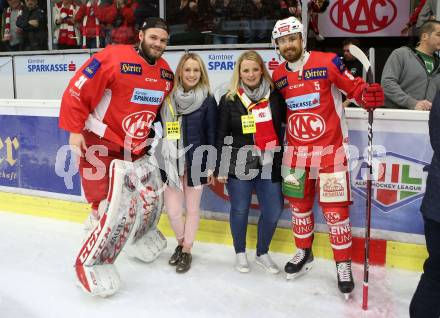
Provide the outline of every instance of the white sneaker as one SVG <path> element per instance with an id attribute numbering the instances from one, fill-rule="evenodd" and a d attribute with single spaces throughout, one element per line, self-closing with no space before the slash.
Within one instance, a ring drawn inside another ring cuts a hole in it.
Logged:
<path id="1" fill-rule="evenodd" d="M 266 253 L 259 256 L 256 256 L 256 263 L 262 267 L 266 270 L 266 272 L 273 274 L 276 274 L 280 272 L 280 270 L 276 263 L 271 259 L 270 255 Z"/>
<path id="2" fill-rule="evenodd" d="M 246 253 L 242 252 L 244 253 L 237 253 L 236 256 L 236 262 L 235 266 L 236 270 L 242 273 L 246 273 L 250 271 L 250 269 L 246 254 Z"/>

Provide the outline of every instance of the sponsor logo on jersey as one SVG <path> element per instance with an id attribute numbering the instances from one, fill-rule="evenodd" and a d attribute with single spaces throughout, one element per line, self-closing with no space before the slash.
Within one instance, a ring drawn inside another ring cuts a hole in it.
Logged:
<path id="1" fill-rule="evenodd" d="M 39 59 L 32 58 L 28 59 L 27 71 L 30 72 L 62 72 L 75 71 L 76 69 L 76 65 L 72 60 L 69 64 L 65 63 L 48 63 L 43 59 Z"/>
<path id="2" fill-rule="evenodd" d="M 293 111 L 298 110 L 311 109 L 320 106 L 320 94 L 318 93 L 309 93 L 311 94 L 302 95 L 290 98 L 286 100 L 287 106 L 289 109 Z"/>
<path id="3" fill-rule="evenodd" d="M 334 178 L 328 178 L 322 188 L 322 196 L 325 197 L 338 197 L 345 196 L 344 186 L 340 183 L 336 177 L 332 177 Z"/>
<path id="4" fill-rule="evenodd" d="M 294 138 L 300 141 L 311 141 L 320 138 L 324 133 L 326 129 L 326 125 L 324 119 L 320 116 L 316 114 L 310 113 L 293 113 L 288 119 L 287 127 L 289 134 Z"/>
<path id="5" fill-rule="evenodd" d="M 342 60 L 339 56 L 335 56 L 332 60 L 332 62 L 336 67 L 339 71 L 341 73 L 343 73 L 345 70 L 346 69 L 344 64 Z"/>
<path id="6" fill-rule="evenodd" d="M 288 84 L 287 76 L 281 78 L 276 81 L 275 82 L 276 87 L 280 90 L 281 89 L 289 85 Z"/>
<path id="7" fill-rule="evenodd" d="M 428 163 L 416 159 L 392 152 L 386 152 L 385 156 L 379 157 L 373 167 L 373 205 L 377 207 L 382 211 L 386 213 L 393 211 L 399 211 L 398 209 L 413 202 L 422 199 L 426 189 L 426 182 L 427 174 L 422 170 Z M 368 169 L 367 161 L 364 157 L 358 158 L 361 162 L 352 175 L 354 176 L 353 190 L 365 198 L 367 194 L 367 181 L 366 177 Z"/>
<path id="8" fill-rule="evenodd" d="M 144 138 L 148 137 L 151 125 L 157 115 L 153 112 L 149 111 L 142 111 L 140 112 L 134 113 L 128 116 L 123 120 L 122 125 L 123 129 L 128 136 L 132 138 L 138 138 L 136 139 Z"/>
<path id="9" fill-rule="evenodd" d="M 120 72 L 123 74 L 142 75 L 142 66 L 139 64 L 129 63 L 125 62 L 121 62 L 120 65 Z"/>
<path id="10" fill-rule="evenodd" d="M 323 67 L 324 68 L 316 68 L 308 69 L 303 71 L 303 76 L 304 80 L 308 80 L 323 79 L 327 78 L 328 76 L 327 68 Z"/>
<path id="11" fill-rule="evenodd" d="M 160 69 L 160 76 L 161 78 L 169 81 L 173 81 L 174 80 L 174 76 L 172 72 L 168 70 L 164 69 Z"/>
<path id="12" fill-rule="evenodd" d="M 138 88 L 135 88 L 132 97 L 130 101 L 137 104 L 152 105 L 160 105 L 162 102 L 164 98 L 164 91 L 150 90 Z"/>
<path id="13" fill-rule="evenodd" d="M 101 64 L 97 59 L 93 58 L 91 62 L 83 69 L 82 73 L 88 77 L 88 78 L 92 79 L 100 67 L 101 65 Z"/>

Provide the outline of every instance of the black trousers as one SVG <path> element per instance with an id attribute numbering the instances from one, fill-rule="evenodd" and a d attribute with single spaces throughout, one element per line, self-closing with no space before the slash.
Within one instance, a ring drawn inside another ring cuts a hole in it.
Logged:
<path id="1" fill-rule="evenodd" d="M 424 264 L 424 272 L 422 275 L 410 305 L 410 318 L 440 318 L 440 223 L 430 219 L 424 218 L 425 235 L 427 248 L 429 256 L 428 257 Z"/>

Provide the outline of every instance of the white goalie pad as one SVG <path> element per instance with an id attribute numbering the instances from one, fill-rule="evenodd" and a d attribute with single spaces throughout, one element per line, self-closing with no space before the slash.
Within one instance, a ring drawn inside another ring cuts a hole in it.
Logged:
<path id="1" fill-rule="evenodd" d="M 129 256 L 136 258 L 144 262 L 151 262 L 155 260 L 167 246 L 167 240 L 163 235 L 156 227 L 159 221 L 164 205 L 163 191 L 165 186 L 161 178 L 160 171 L 157 167 L 154 157 L 149 157 L 150 160 L 146 162 L 135 161 L 135 170 L 137 175 L 141 175 L 139 189 L 137 193 L 139 196 L 136 222 L 133 230 L 129 238 L 128 243 L 124 250 Z"/>
<path id="2" fill-rule="evenodd" d="M 99 205 L 99 212 L 101 216 L 94 229 L 90 231 L 77 257 L 75 264 L 77 276 L 84 290 L 91 294 L 105 297 L 114 293 L 119 287 L 119 277 L 114 266 L 103 269 L 102 264 L 113 264 L 130 237 L 130 245 L 140 245 L 143 249 L 146 244 L 137 244 L 150 229 L 155 229 L 163 207 L 162 184 L 159 170 L 153 161 L 153 157 L 144 157 L 133 163 L 120 160 L 113 160 L 110 166 L 110 173 L 109 192 L 106 199 Z M 96 277 L 101 277 L 100 281 Z M 160 254 L 161 250 L 156 252 Z"/>

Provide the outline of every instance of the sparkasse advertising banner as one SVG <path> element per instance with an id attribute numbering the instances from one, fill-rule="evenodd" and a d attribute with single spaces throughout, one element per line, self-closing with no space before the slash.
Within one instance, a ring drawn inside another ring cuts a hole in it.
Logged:
<path id="1" fill-rule="evenodd" d="M 324 13 L 319 15 L 319 25 L 320 33 L 326 37 L 362 37 L 401 36 L 401 31 L 409 19 L 410 11 L 410 0 L 330 0 L 330 4 L 328 8 Z"/>
<path id="2" fill-rule="evenodd" d="M 86 53 L 81 54 L 44 55 L 26 56 L 15 56 L 14 59 L 15 66 L 16 86 L 17 99 L 60 99 L 70 79 L 78 68 L 91 56 Z"/>

